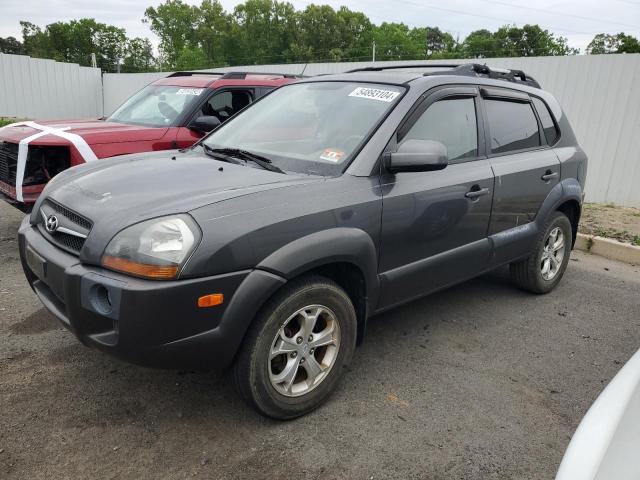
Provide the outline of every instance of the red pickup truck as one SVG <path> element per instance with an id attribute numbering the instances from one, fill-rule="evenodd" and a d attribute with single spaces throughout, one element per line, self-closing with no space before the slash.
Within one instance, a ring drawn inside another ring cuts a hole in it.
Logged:
<path id="1" fill-rule="evenodd" d="M 0 197 L 22 209 L 29 209 L 50 179 L 62 170 L 89 161 L 127 154 L 188 147 L 214 128 L 251 103 L 276 88 L 300 78 L 292 75 L 242 72 L 215 73 L 195 72 L 177 72 L 147 86 L 130 98 L 108 118 L 93 120 L 69 120 L 15 123 L 0 129 Z"/>

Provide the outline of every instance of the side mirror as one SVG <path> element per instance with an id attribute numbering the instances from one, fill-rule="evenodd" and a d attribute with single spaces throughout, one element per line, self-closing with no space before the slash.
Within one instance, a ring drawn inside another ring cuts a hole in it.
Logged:
<path id="1" fill-rule="evenodd" d="M 210 132 L 219 126 L 221 122 L 217 117 L 213 116 L 201 116 L 196 118 L 189 124 L 188 128 L 202 132 L 206 133 Z"/>
<path id="2" fill-rule="evenodd" d="M 400 144 L 396 152 L 384 154 L 384 161 L 386 169 L 392 173 L 401 172 L 415 172 L 432 171 L 444 169 L 448 164 L 448 156 L 446 147 L 440 142 L 429 140 L 410 139 Z"/>

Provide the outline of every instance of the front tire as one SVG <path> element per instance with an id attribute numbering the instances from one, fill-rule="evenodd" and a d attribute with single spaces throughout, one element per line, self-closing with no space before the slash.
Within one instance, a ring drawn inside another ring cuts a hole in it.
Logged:
<path id="1" fill-rule="evenodd" d="M 537 240 L 532 254 L 525 260 L 510 264 L 510 272 L 512 280 L 522 289 L 538 294 L 548 293 L 555 288 L 560 281 L 568 265 L 572 241 L 572 227 L 570 221 L 564 213 L 557 211 L 550 216 Z"/>
<path id="2" fill-rule="evenodd" d="M 241 394 L 247 402 L 262 414 L 277 419 L 291 419 L 305 414 L 320 406 L 334 390 L 351 359 L 355 348 L 357 323 L 354 307 L 348 296 L 338 284 L 322 276 L 310 276 L 294 281 L 285 287 L 269 300 L 250 328 L 235 363 L 234 370 L 236 382 Z"/>

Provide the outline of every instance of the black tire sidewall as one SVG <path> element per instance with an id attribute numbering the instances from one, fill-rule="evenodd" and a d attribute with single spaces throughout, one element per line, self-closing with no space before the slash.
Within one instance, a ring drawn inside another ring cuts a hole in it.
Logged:
<path id="1" fill-rule="evenodd" d="M 294 418 L 309 412 L 323 403 L 335 388 L 341 377 L 346 366 L 350 363 L 355 347 L 357 322 L 354 308 L 346 293 L 331 281 L 315 279 L 311 281 L 303 282 L 296 288 L 291 288 L 285 293 L 276 297 L 257 320 L 253 337 L 245 347 L 250 350 L 247 367 L 249 395 L 259 411 L 271 417 L 282 419 Z M 326 378 L 309 393 L 299 397 L 287 397 L 278 392 L 271 384 L 269 377 L 269 355 L 272 343 L 285 320 L 298 310 L 306 306 L 316 304 L 322 305 L 332 310 L 336 317 L 340 328 L 340 345 L 336 360 Z"/>

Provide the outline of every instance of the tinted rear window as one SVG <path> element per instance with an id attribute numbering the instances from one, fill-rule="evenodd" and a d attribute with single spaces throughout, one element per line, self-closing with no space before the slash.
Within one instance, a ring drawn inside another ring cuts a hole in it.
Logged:
<path id="1" fill-rule="evenodd" d="M 559 133 L 553 118 L 549 110 L 547 105 L 539 98 L 533 97 L 533 102 L 543 127 L 544 134 L 547 141 L 549 145 L 553 145 L 556 141 L 559 135 Z"/>
<path id="2" fill-rule="evenodd" d="M 485 103 L 491 137 L 491 153 L 502 153 L 536 147 L 540 146 L 540 140 L 537 120 L 530 103 L 526 103 L 488 99 Z"/>

